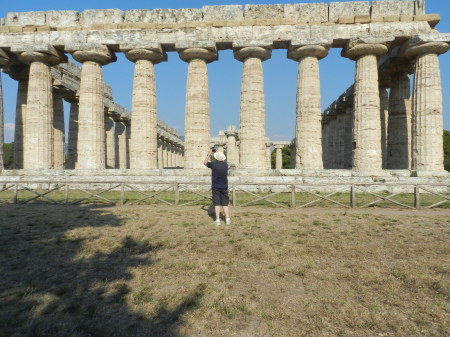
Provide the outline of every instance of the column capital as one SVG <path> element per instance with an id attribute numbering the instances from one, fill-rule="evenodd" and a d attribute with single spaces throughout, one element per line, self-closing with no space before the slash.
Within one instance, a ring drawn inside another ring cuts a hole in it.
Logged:
<path id="1" fill-rule="evenodd" d="M 0 49 L 0 68 L 5 68 L 10 66 L 11 62 L 12 55 L 5 50 L 1 48 Z"/>
<path id="2" fill-rule="evenodd" d="M 97 45 L 95 46 L 86 46 L 74 49 L 69 48 L 73 50 L 72 55 L 75 60 L 81 63 L 88 61 L 96 62 L 102 65 L 106 65 L 117 60 L 115 53 L 110 50 L 108 46 L 104 45 Z"/>
<path id="3" fill-rule="evenodd" d="M 372 55 L 379 56 L 384 54 L 388 51 L 388 47 L 393 38 L 386 38 L 382 39 L 374 38 L 369 38 L 365 39 L 353 39 L 348 41 L 346 45 L 343 49 L 341 54 L 342 56 L 350 59 L 355 60 L 362 56 L 368 55 Z"/>
<path id="4" fill-rule="evenodd" d="M 406 57 L 414 58 L 421 55 L 426 54 L 435 54 L 439 55 L 447 52 L 450 47 L 448 43 L 444 42 L 429 42 L 417 43 L 413 40 L 410 40 L 404 45 L 403 50 Z"/>
<path id="5" fill-rule="evenodd" d="M 209 63 L 218 60 L 218 55 L 217 51 L 215 47 L 193 47 L 191 48 L 181 48 L 178 50 L 180 58 L 185 62 L 189 62 L 195 59 L 199 59 L 203 60 L 207 63 Z"/>
<path id="6" fill-rule="evenodd" d="M 329 45 L 310 44 L 312 45 L 292 46 L 287 50 L 287 57 L 292 60 L 298 61 L 302 58 L 307 56 L 316 57 L 317 59 L 321 59 L 327 56 L 329 49 Z"/>
<path id="7" fill-rule="evenodd" d="M 19 55 L 20 60 L 30 65 L 33 62 L 41 62 L 49 65 L 54 66 L 60 63 L 67 63 L 67 57 L 64 53 L 57 49 L 52 46 L 47 46 L 43 48 L 37 48 L 33 50 L 25 50 L 28 49 L 24 47 L 22 51 L 16 51 Z"/>
<path id="8" fill-rule="evenodd" d="M 132 62 L 136 62 L 139 60 L 148 60 L 155 64 L 157 64 L 164 61 L 167 61 L 167 54 L 160 48 L 153 48 L 149 49 L 143 48 L 135 48 L 137 49 L 133 49 L 124 51 L 125 55 L 128 60 Z"/>
<path id="9" fill-rule="evenodd" d="M 234 50 L 234 56 L 237 60 L 242 62 L 246 60 L 248 58 L 258 58 L 262 61 L 264 61 L 268 59 L 270 59 L 272 50 L 268 47 L 256 46 L 250 46 L 248 47 L 239 47 L 235 49 Z"/>

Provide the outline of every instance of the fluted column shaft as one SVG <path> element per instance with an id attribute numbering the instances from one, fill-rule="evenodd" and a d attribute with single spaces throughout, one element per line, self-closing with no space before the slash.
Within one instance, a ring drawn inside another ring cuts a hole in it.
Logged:
<path id="1" fill-rule="evenodd" d="M 18 82 L 17 98 L 16 107 L 15 123 L 14 146 L 14 169 L 23 169 L 23 142 L 25 131 L 26 119 L 26 110 L 28 87 L 28 78 L 26 79 L 20 79 Z"/>
<path id="2" fill-rule="evenodd" d="M 209 149 L 210 133 L 210 113 L 209 92 L 207 63 L 217 59 L 217 55 L 216 51 L 203 48 L 190 48 L 180 51 L 180 58 L 188 63 L 187 85 L 186 90 L 185 123 L 185 159 L 184 168 L 203 168 L 203 158 Z"/>
<path id="3" fill-rule="evenodd" d="M 237 133 L 235 132 L 229 132 L 225 131 L 225 133 L 227 137 L 227 160 L 228 164 L 233 165 L 236 167 L 239 167 L 239 153 L 236 144 L 236 139 Z"/>
<path id="4" fill-rule="evenodd" d="M 111 117 L 107 116 L 105 118 L 105 135 L 106 139 L 105 143 L 106 149 L 105 147 L 106 158 L 105 160 L 107 169 L 114 169 L 116 166 L 116 145 L 115 132 L 114 121 Z"/>
<path id="5" fill-rule="evenodd" d="M 271 144 L 267 143 L 266 146 L 266 169 L 271 169 Z"/>
<path id="6" fill-rule="evenodd" d="M 410 48 L 407 52 L 407 56 L 415 57 L 415 72 L 412 105 L 412 169 L 426 171 L 443 171 L 443 126 L 442 103 L 442 91 L 438 55 L 446 52 L 449 48 L 448 43 L 436 42 L 431 42 Z"/>
<path id="7" fill-rule="evenodd" d="M 283 146 L 276 145 L 275 147 L 276 151 L 276 163 L 275 168 L 279 170 L 280 169 L 282 168 L 282 150 Z"/>
<path id="8" fill-rule="evenodd" d="M 387 169 L 409 169 L 411 160 L 411 101 L 410 78 L 407 72 L 398 72 L 391 75 L 391 85 L 389 101 L 389 113 L 387 139 Z"/>
<path id="9" fill-rule="evenodd" d="M 126 125 L 125 135 L 126 137 L 126 168 L 129 169 L 130 167 L 130 149 L 131 131 L 131 126 L 129 122 Z"/>
<path id="10" fill-rule="evenodd" d="M 64 169 L 65 157 L 64 144 L 65 146 L 65 138 L 64 131 L 65 133 L 64 118 L 64 113 L 63 98 L 61 93 L 55 90 L 53 92 L 53 169 Z"/>
<path id="11" fill-rule="evenodd" d="M 240 112 L 240 162 L 239 167 L 243 169 L 249 169 L 266 168 L 266 152 L 265 125 L 265 108 L 264 87 L 262 62 L 270 58 L 271 52 L 269 49 L 260 47 L 246 47 L 234 51 L 234 57 L 243 63 L 243 69 L 241 87 Z"/>
<path id="12" fill-rule="evenodd" d="M 70 104 L 69 122 L 68 139 L 68 152 L 67 165 L 67 169 L 75 169 L 77 160 L 77 154 L 78 132 L 78 119 L 79 107 L 78 102 L 75 101 Z"/>
<path id="13" fill-rule="evenodd" d="M 352 167 L 352 151 L 353 147 L 352 142 L 352 122 L 353 108 L 351 107 L 346 107 L 345 111 L 344 128 L 344 164 L 343 168 L 346 169 L 351 169 Z"/>
<path id="14" fill-rule="evenodd" d="M 141 49 L 134 49 L 126 53 L 127 58 L 135 63 L 132 106 L 131 134 L 129 151 L 130 155 L 130 168 L 135 169 L 152 169 L 157 168 L 157 124 L 156 101 L 156 88 L 155 81 L 154 64 L 158 63 L 164 59 L 164 54 L 160 51 Z"/>
<path id="15" fill-rule="evenodd" d="M 104 99 L 104 95 L 102 75 L 102 66 L 116 60 L 115 55 L 105 46 L 100 46 L 94 50 L 87 50 L 75 51 L 73 54 L 74 59 L 82 63 L 79 97 L 78 138 L 77 153 L 78 151 L 77 169 L 105 169 L 105 160 Z"/>
<path id="16" fill-rule="evenodd" d="M 380 98 L 378 77 L 377 56 L 387 53 L 387 47 L 383 44 L 358 44 L 351 46 L 347 46 L 345 53 L 347 57 L 356 60 L 356 65 L 354 93 L 353 136 L 352 140 L 353 144 L 353 149 L 352 164 L 354 170 L 382 170 L 381 137 Z"/>
<path id="17" fill-rule="evenodd" d="M 115 149 L 116 147 L 115 156 L 115 167 L 118 169 L 127 169 L 127 148 L 126 129 L 126 125 L 122 122 L 116 121 L 115 126 Z"/>
<path id="18" fill-rule="evenodd" d="M 387 165 L 387 135 L 388 121 L 389 101 L 389 97 L 388 88 L 384 86 L 379 86 L 380 100 L 380 130 L 381 146 L 382 164 L 382 168 L 385 169 Z"/>
<path id="19" fill-rule="evenodd" d="M 53 147 L 52 143 L 53 135 L 53 104 L 50 65 L 43 62 L 35 61 L 30 63 L 30 73 L 27 96 L 26 123 L 24 138 L 24 169 L 48 169 L 53 167 Z"/>
<path id="20" fill-rule="evenodd" d="M 162 142 L 159 138 L 157 142 L 158 149 L 157 147 L 158 153 L 158 169 L 162 169 L 163 167 L 163 159 L 162 146 Z"/>
<path id="21" fill-rule="evenodd" d="M 295 162 L 295 167 L 299 169 L 323 169 L 322 153 L 321 120 L 321 101 L 320 84 L 319 65 L 318 60 L 324 57 L 328 54 L 328 48 L 320 45 L 308 45 L 289 50 L 288 57 L 299 62 L 298 70 L 297 85 L 296 120 L 296 132 L 295 136 L 297 148 Z"/>

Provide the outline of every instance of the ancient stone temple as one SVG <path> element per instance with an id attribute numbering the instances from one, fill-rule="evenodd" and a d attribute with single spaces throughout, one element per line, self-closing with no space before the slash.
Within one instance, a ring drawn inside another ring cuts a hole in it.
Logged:
<path id="1" fill-rule="evenodd" d="M 442 142 L 443 119 L 439 56 L 449 50 L 450 36 L 435 29 L 440 19 L 439 14 L 426 14 L 423 0 L 384 0 L 374 1 L 287 4 L 283 5 L 207 6 L 198 9 L 110 10 L 60 11 L 10 13 L 0 21 L 0 67 L 10 76 L 19 82 L 16 115 L 16 169 L 35 170 L 103 171 L 107 169 L 129 169 L 130 174 L 150 174 L 148 170 L 183 167 L 192 174 L 202 171 L 202 159 L 210 144 L 210 111 L 208 81 L 208 63 L 219 61 L 220 50 L 233 49 L 235 59 L 242 63 L 239 136 L 234 128 L 224 131 L 229 159 L 240 172 L 257 172 L 261 175 L 270 168 L 267 164 L 269 146 L 277 150 L 277 170 L 281 167 L 281 148 L 287 144 L 267 143 L 265 127 L 264 61 L 269 60 L 273 49 L 284 49 L 288 58 L 298 63 L 296 110 L 295 138 L 293 142 L 292 175 L 325 175 L 328 170 L 341 169 L 356 175 L 392 175 L 393 170 L 403 170 L 406 177 L 426 172 L 444 176 Z M 180 140 L 175 131 L 156 119 L 155 67 L 166 60 L 169 52 L 176 53 L 186 63 L 187 77 L 184 142 Z M 322 113 L 319 61 L 326 58 L 330 48 L 337 48 L 355 64 L 355 82 L 349 89 Z M 116 53 L 123 53 L 134 66 L 132 110 L 128 112 L 113 102 L 111 92 L 102 80 L 102 69 L 117 60 Z M 62 99 L 71 103 L 69 135 L 65 135 L 61 115 Z M 82 65 L 81 69 L 66 61 L 69 53 Z M 64 139 L 67 139 L 67 162 L 64 163 Z"/>

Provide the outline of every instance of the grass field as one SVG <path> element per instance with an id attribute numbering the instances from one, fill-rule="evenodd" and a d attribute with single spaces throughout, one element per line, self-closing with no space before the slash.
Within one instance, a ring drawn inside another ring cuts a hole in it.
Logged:
<path id="1" fill-rule="evenodd" d="M 264 207 L 232 208 L 232 225 L 213 226 L 207 205 L 173 207 L 164 205 L 112 206 L 89 205 L 65 206 L 38 204 L 24 205 L 2 204 L 0 210 L 0 337 L 39 336 L 157 336 L 177 337 L 186 336 L 377 336 L 450 336 L 450 209 L 416 210 L 383 208 L 367 209 L 318 208 L 295 209 Z"/>

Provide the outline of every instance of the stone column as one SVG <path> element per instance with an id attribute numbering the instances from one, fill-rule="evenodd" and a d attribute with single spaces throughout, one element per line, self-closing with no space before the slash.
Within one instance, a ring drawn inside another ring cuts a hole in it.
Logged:
<path id="1" fill-rule="evenodd" d="M 4 122 L 3 101 L 2 80 L 2 69 L 1 60 L 0 63 L 0 171 L 4 169 L 4 160 L 3 156 L 4 140 Z"/>
<path id="2" fill-rule="evenodd" d="M 298 70 L 297 91 L 296 118 L 296 168 L 303 169 L 323 169 L 321 131 L 321 96 L 320 89 L 319 60 L 325 57 L 328 53 L 328 46 L 316 45 L 305 45 L 307 46 L 293 47 L 287 52 L 289 58 L 299 62 Z"/>
<path id="3" fill-rule="evenodd" d="M 388 86 L 380 81 L 379 91 L 380 95 L 380 134 L 381 144 L 382 164 L 382 168 L 385 169 L 387 165 L 387 127 L 388 121 L 389 99 Z"/>
<path id="4" fill-rule="evenodd" d="M 240 115 L 240 144 L 239 167 L 243 169 L 256 169 L 266 167 L 266 151 L 265 128 L 265 112 L 264 89 L 262 62 L 272 57 L 270 48 L 256 47 L 244 47 L 234 50 L 234 57 L 243 63 L 243 68 L 241 88 Z"/>
<path id="5" fill-rule="evenodd" d="M 157 142 L 158 158 L 158 169 L 162 169 L 163 167 L 163 161 L 162 144 L 162 140 L 158 138 Z"/>
<path id="6" fill-rule="evenodd" d="M 369 171 L 377 171 L 382 169 L 381 136 L 380 105 L 380 99 L 378 77 L 377 56 L 381 55 L 387 52 L 388 48 L 383 43 L 374 43 L 366 44 L 358 40 L 349 42 L 343 51 L 343 55 L 351 59 L 356 61 L 354 93 L 353 134 L 353 142 L 352 165 L 354 170 Z"/>
<path id="7" fill-rule="evenodd" d="M 170 145 L 169 140 L 166 139 L 165 142 L 165 146 L 163 154 L 164 154 L 164 163 L 166 168 L 170 167 L 170 161 L 169 163 L 170 157 Z"/>
<path id="8" fill-rule="evenodd" d="M 107 170 L 108 169 L 114 169 L 116 166 L 116 145 L 114 119 L 110 116 L 106 116 L 105 119 L 105 131 L 106 143 L 105 141 L 106 150 L 105 148 L 106 157 L 105 161 Z"/>
<path id="9" fill-rule="evenodd" d="M 58 90 L 54 89 L 53 92 L 53 169 L 64 169 L 65 157 L 65 138 L 64 113 L 63 98 L 62 93 Z"/>
<path id="10" fill-rule="evenodd" d="M 411 157 L 411 100 L 410 77 L 407 71 L 397 71 L 391 74 L 391 85 L 389 101 L 388 134 L 387 132 L 387 158 L 386 169 L 410 169 Z"/>
<path id="11" fill-rule="evenodd" d="M 328 116 L 324 116 L 322 123 L 322 128 L 321 132 L 322 136 L 322 160 L 324 168 L 325 169 L 329 169 L 329 160 L 328 145 L 329 139 L 330 125 L 330 121 L 329 123 L 330 117 Z M 293 158 L 291 153 L 291 162 Z M 295 161 L 294 164 L 295 166 Z"/>
<path id="12" fill-rule="evenodd" d="M 50 46 L 46 51 L 21 52 L 20 57 L 22 60 L 30 65 L 28 89 L 27 95 L 26 122 L 23 147 L 24 147 L 24 169 L 49 169 L 53 167 L 53 158 L 54 154 L 53 143 L 53 100 L 52 89 L 51 66 L 55 65 L 66 59 L 65 55 Z"/>
<path id="13" fill-rule="evenodd" d="M 68 140 L 68 156 L 67 169 L 75 169 L 77 160 L 77 154 L 78 132 L 78 117 L 79 109 L 78 100 L 73 100 L 70 105 L 69 123 Z"/>
<path id="14" fill-rule="evenodd" d="M 237 168 L 239 167 L 239 152 L 237 148 L 236 143 L 238 135 L 238 131 L 236 130 L 234 126 L 229 126 L 225 132 L 225 134 L 227 138 L 227 164 L 232 165 Z"/>
<path id="15" fill-rule="evenodd" d="M 127 120 L 125 124 L 126 126 L 125 134 L 126 138 L 126 166 L 125 168 L 129 169 L 130 167 L 130 143 L 132 131 L 131 130 L 131 124 L 129 120 Z"/>
<path id="16" fill-rule="evenodd" d="M 131 131 L 130 146 L 129 150 L 130 154 L 130 168 L 135 169 L 152 169 L 157 168 L 157 134 L 156 91 L 154 65 L 166 59 L 166 57 L 161 48 L 157 49 L 133 49 L 126 52 L 126 57 L 131 61 L 135 63 L 133 89 Z"/>
<path id="17" fill-rule="evenodd" d="M 266 164 L 265 168 L 267 169 L 271 169 L 271 149 L 272 143 L 267 141 L 266 142 Z"/>
<path id="18" fill-rule="evenodd" d="M 25 132 L 26 119 L 26 110 L 28 87 L 28 75 L 26 78 L 22 78 L 18 79 L 18 86 L 16 108 L 15 123 L 14 146 L 14 169 L 23 169 L 23 144 Z"/>
<path id="19" fill-rule="evenodd" d="M 184 168 L 204 168 L 203 161 L 205 154 L 209 151 L 210 129 L 210 114 L 209 93 L 207 64 L 217 59 L 217 51 L 213 48 L 189 48 L 179 50 L 180 57 L 183 61 L 188 62 L 188 69 L 186 93 L 185 124 L 185 161 Z"/>
<path id="20" fill-rule="evenodd" d="M 285 146 L 278 144 L 275 145 L 276 155 L 276 163 L 275 167 L 277 170 L 282 169 L 282 148 Z"/>
<path id="21" fill-rule="evenodd" d="M 345 133 L 344 122 L 345 116 L 340 109 L 337 115 L 336 116 L 335 124 L 336 122 L 335 134 L 335 168 L 340 169 L 344 168 L 344 141 Z"/>
<path id="22" fill-rule="evenodd" d="M 115 126 L 115 168 L 120 169 L 126 169 L 127 165 L 127 146 L 126 131 L 126 127 L 123 121 L 116 121 Z"/>
<path id="23" fill-rule="evenodd" d="M 438 55 L 447 52 L 449 48 L 448 43 L 438 42 L 430 42 L 416 45 L 411 43 L 405 54 L 408 57 L 413 57 L 415 70 L 413 96 L 412 103 L 412 169 L 419 171 L 443 171 L 443 127 L 442 104 L 442 93 Z"/>
<path id="24" fill-rule="evenodd" d="M 79 97 L 78 140 L 77 150 L 78 156 L 77 165 L 77 169 L 105 169 L 105 141 L 104 118 L 104 94 L 102 76 L 102 66 L 116 60 L 115 55 L 105 46 L 98 46 L 97 48 L 88 50 L 81 50 L 73 52 L 73 56 L 76 61 L 83 63 L 81 73 L 81 77 Z"/>
<path id="25" fill-rule="evenodd" d="M 344 169 L 351 169 L 352 167 L 352 147 L 353 149 L 352 142 L 352 124 L 353 108 L 352 106 L 348 106 L 346 107 L 345 108 L 345 117 L 344 121 L 345 125 L 344 127 L 345 131 L 344 136 Z"/>

